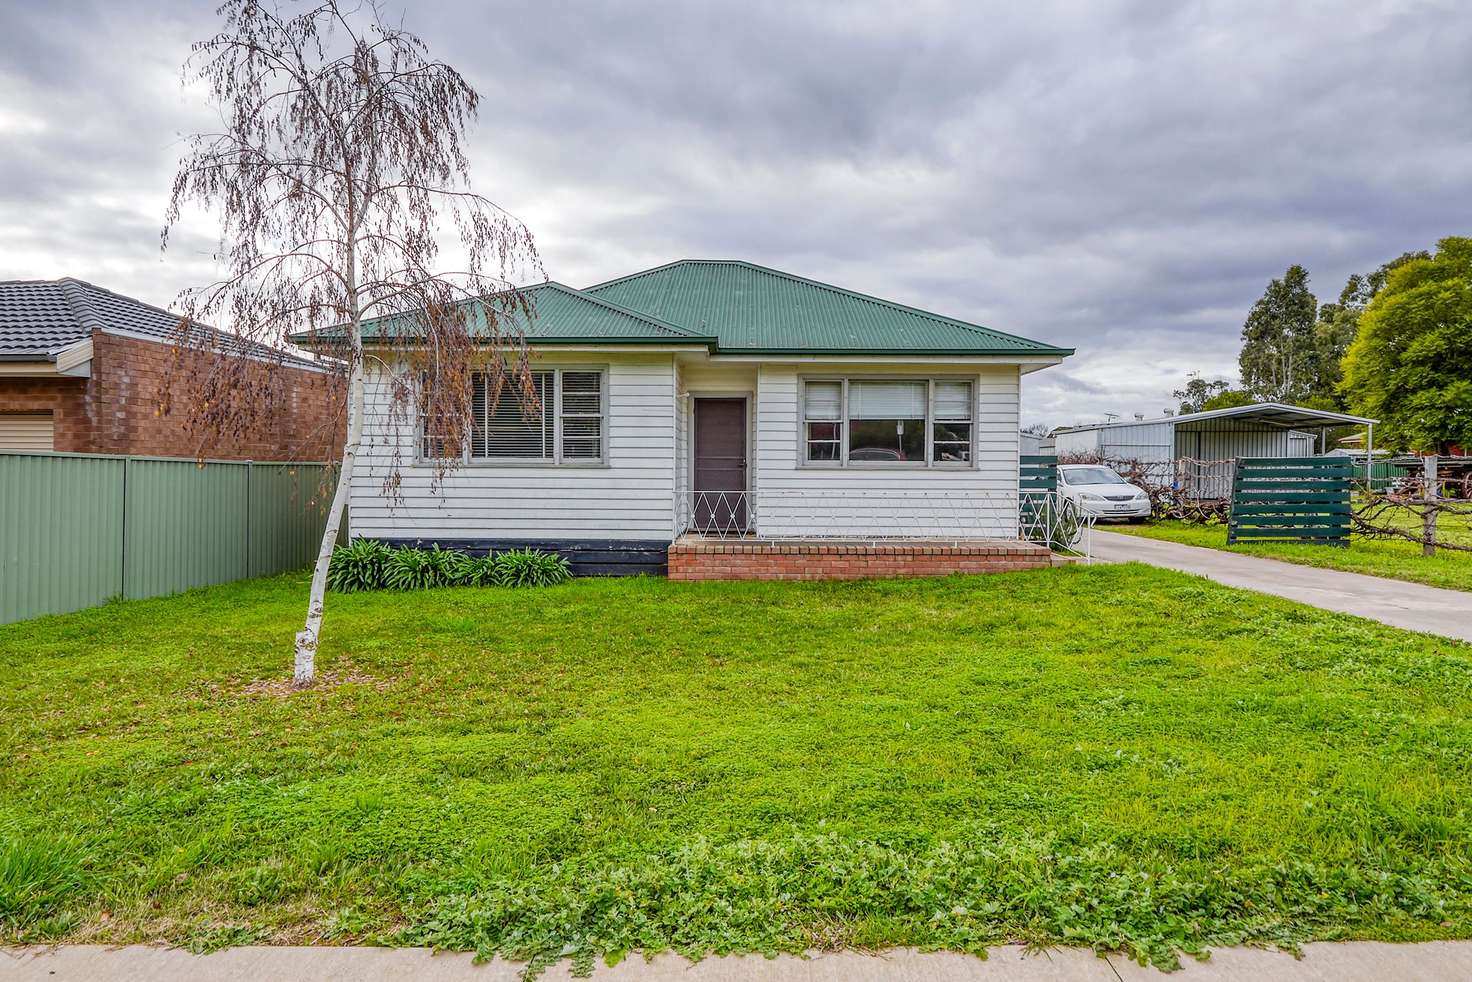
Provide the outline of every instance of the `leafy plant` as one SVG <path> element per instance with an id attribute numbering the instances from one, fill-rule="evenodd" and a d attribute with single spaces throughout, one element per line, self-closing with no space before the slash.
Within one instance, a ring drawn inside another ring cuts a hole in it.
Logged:
<path id="1" fill-rule="evenodd" d="M 494 581 L 497 585 L 513 587 L 548 586 L 559 584 L 571 578 L 571 572 L 567 560 L 559 555 L 532 549 L 503 551 L 494 557 Z"/>
<path id="2" fill-rule="evenodd" d="M 466 556 L 461 571 L 461 584 L 468 586 L 494 586 L 498 584 L 498 567 L 495 556 L 490 555 L 480 557 Z"/>
<path id="3" fill-rule="evenodd" d="M 345 546 L 339 546 L 333 553 L 328 574 L 328 585 L 331 590 L 342 593 L 381 589 L 384 585 L 385 566 L 394 549 L 377 540 L 360 538 Z"/>
<path id="4" fill-rule="evenodd" d="M 428 586 L 452 586 L 463 585 L 463 579 L 465 564 L 469 557 L 459 551 L 443 549 L 436 544 L 429 550 L 423 552 L 431 581 Z"/>
<path id="5" fill-rule="evenodd" d="M 384 586 L 389 589 L 404 591 L 428 589 L 442 584 L 441 578 L 444 568 L 444 560 L 431 558 L 433 554 L 429 551 L 408 547 L 393 549 L 385 563 Z"/>

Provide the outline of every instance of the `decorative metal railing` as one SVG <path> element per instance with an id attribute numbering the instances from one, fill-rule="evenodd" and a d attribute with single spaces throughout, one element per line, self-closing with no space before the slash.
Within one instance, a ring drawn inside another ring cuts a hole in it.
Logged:
<path id="1" fill-rule="evenodd" d="M 723 539 L 740 538 L 767 541 L 806 539 L 839 539 L 857 541 L 880 541 L 901 538 L 960 542 L 982 538 L 1017 538 L 1046 544 L 1058 551 L 1090 553 L 1093 518 L 1055 491 L 1028 491 L 1009 493 L 965 490 L 903 491 L 864 489 L 844 493 L 830 490 L 786 489 L 757 491 L 689 491 L 675 494 L 675 535 L 690 533 Z"/>

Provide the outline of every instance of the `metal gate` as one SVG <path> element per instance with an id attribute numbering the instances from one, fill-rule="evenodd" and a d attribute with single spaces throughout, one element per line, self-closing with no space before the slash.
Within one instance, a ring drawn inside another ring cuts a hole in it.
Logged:
<path id="1" fill-rule="evenodd" d="M 1283 541 L 1348 547 L 1351 521 L 1350 491 L 1353 475 L 1351 460 L 1347 457 L 1238 458 L 1235 470 L 1228 535 L 1228 544 L 1262 541 Z"/>

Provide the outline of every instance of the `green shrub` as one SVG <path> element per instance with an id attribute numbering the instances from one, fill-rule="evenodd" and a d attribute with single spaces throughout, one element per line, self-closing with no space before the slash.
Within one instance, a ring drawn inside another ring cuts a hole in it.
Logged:
<path id="1" fill-rule="evenodd" d="M 498 585 L 498 568 L 495 556 L 489 555 L 479 557 L 465 556 L 465 563 L 462 574 L 464 585 L 482 587 Z"/>
<path id="2" fill-rule="evenodd" d="M 407 591 L 427 589 L 442 585 L 441 576 L 445 566 L 444 560 L 433 558 L 430 551 L 407 547 L 393 549 L 385 563 L 384 586 L 389 589 Z"/>
<path id="3" fill-rule="evenodd" d="M 567 560 L 559 555 L 531 549 L 503 551 L 494 557 L 494 581 L 496 585 L 514 587 L 549 586 L 561 583 L 572 577 Z"/>
<path id="4" fill-rule="evenodd" d="M 385 564 L 394 551 L 380 541 L 369 539 L 358 539 L 345 546 L 340 546 L 333 551 L 328 574 L 328 587 L 335 592 L 345 593 L 380 589 L 384 586 Z"/>
<path id="5" fill-rule="evenodd" d="M 567 581 L 571 576 L 567 561 L 560 556 L 530 549 L 509 551 L 482 557 L 477 557 L 436 545 L 427 550 L 410 547 L 391 548 L 379 542 L 361 539 L 334 551 L 328 579 L 329 587 L 338 592 L 384 589 L 410 591 L 450 586 L 547 586 Z"/>

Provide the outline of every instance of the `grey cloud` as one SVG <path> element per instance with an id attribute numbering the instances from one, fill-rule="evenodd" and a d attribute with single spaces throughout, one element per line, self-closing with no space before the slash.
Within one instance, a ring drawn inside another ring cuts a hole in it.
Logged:
<path id="1" fill-rule="evenodd" d="M 1024 416 L 1054 422 L 1164 408 L 1187 371 L 1231 375 L 1242 318 L 1265 284 L 1293 261 L 1307 265 L 1320 298 L 1334 297 L 1348 274 L 1462 230 L 1469 208 L 1472 20 L 1437 2 L 1326 4 L 1158 2 L 992 4 L 642 3 L 440 3 L 407 8 L 405 21 L 474 82 L 486 99 L 472 146 L 476 185 L 531 225 L 553 278 L 580 285 L 681 256 L 741 257 L 1079 348 L 1066 367 L 1027 376 Z M 0 70 L 10 111 L 55 125 L 0 133 L 0 269 L 14 275 L 92 275 L 156 301 L 207 275 L 210 228 L 202 222 L 160 263 L 155 230 L 182 132 L 200 125 L 201 107 L 180 95 L 176 76 L 188 42 L 213 28 L 212 0 L 182 6 L 59 4 L 0 12 Z"/>

